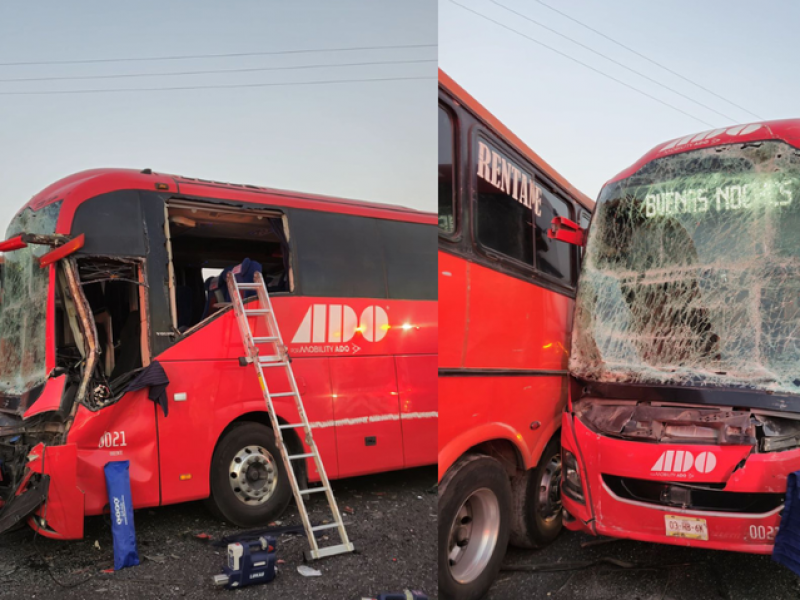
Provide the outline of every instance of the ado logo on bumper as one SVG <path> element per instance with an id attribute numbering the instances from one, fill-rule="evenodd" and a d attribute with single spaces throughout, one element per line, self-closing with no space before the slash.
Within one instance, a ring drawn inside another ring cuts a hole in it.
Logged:
<path id="1" fill-rule="evenodd" d="M 698 473 L 709 473 L 715 468 L 717 461 L 716 456 L 711 452 L 704 451 L 700 453 L 695 457 L 690 451 L 678 450 L 668 450 L 663 452 L 651 469 L 651 472 L 680 473 L 688 472 L 693 466 Z"/>

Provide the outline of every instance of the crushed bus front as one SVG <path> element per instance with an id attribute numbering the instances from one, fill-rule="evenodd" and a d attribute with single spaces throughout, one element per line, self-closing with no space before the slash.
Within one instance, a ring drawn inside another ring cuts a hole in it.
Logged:
<path id="1" fill-rule="evenodd" d="M 562 416 L 562 447 L 564 454 L 563 504 L 570 518 L 564 523 L 569 529 L 645 541 L 765 554 L 770 554 L 780 521 L 788 474 L 800 468 L 800 424 L 795 415 L 778 416 L 776 412 L 696 405 L 679 405 L 588 397 L 582 397 Z"/>
<path id="2" fill-rule="evenodd" d="M 570 364 L 570 402 L 562 418 L 563 504 L 567 512 L 566 526 L 599 534 L 654 542 L 770 554 L 781 518 L 788 474 L 800 468 L 800 351 L 796 336 L 800 326 L 800 157 L 799 120 L 759 123 L 711 131 L 662 144 L 607 184 L 600 194 L 586 245 L 577 294 Z"/>

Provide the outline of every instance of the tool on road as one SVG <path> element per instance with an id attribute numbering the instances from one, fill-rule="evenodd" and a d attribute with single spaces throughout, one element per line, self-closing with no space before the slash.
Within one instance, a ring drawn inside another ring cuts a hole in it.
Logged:
<path id="1" fill-rule="evenodd" d="M 244 363 L 253 365 L 261 387 L 278 447 L 281 453 L 296 502 L 311 549 L 305 553 L 307 559 L 316 559 L 353 551 L 353 545 L 349 540 L 323 464 L 321 460 L 291 366 L 291 361 L 281 336 L 266 285 L 260 272 L 254 273 L 254 283 L 241 283 L 232 271 L 227 276 L 227 284 L 245 349 Z M 313 493 L 325 493 L 333 520 L 329 523 L 313 526 L 310 522 L 304 498 Z M 313 458 L 322 486 L 300 490 L 292 462 Z M 299 417 L 299 423 L 280 424 L 273 405 L 273 398 L 293 398 Z M 266 368 L 284 369 L 291 391 L 279 393 L 270 393 L 264 374 Z M 309 451 L 291 455 L 282 432 L 288 429 L 303 430 L 302 438 Z M 338 530 L 340 544 L 320 548 L 315 534 L 320 530 Z M 249 317 L 264 317 L 266 325 L 266 335 L 254 337 Z M 257 291 L 258 305 L 250 301 L 245 305 L 242 291 Z M 267 350 L 263 355 L 261 349 Z"/>
<path id="2" fill-rule="evenodd" d="M 262 537 L 256 540 L 228 544 L 228 563 L 223 569 L 223 573 L 214 576 L 213 581 L 215 585 L 223 586 L 227 589 L 235 589 L 256 584 L 268 583 L 274 579 L 275 575 L 276 553 L 276 542 L 274 538 Z"/>

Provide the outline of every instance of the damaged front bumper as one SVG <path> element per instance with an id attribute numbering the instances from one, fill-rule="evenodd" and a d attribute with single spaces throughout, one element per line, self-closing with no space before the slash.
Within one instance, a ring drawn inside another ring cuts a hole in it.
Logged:
<path id="1" fill-rule="evenodd" d="M 562 416 L 562 447 L 565 458 L 565 477 L 561 486 L 566 528 L 597 534 L 652 542 L 755 553 L 770 554 L 780 522 L 788 474 L 800 468 L 800 447 L 794 442 L 794 420 L 727 408 L 660 405 L 646 403 L 583 398 Z"/>
<path id="2" fill-rule="evenodd" d="M 40 443 L 33 447 L 27 456 L 27 461 L 21 481 L 14 490 L 7 490 L 6 499 L 0 509 L 0 534 L 11 528 L 21 521 L 26 520 L 31 527 L 45 537 L 57 539 L 79 539 L 83 538 L 84 520 L 84 495 L 77 485 L 77 449 L 74 443 L 58 446 L 46 446 Z"/>

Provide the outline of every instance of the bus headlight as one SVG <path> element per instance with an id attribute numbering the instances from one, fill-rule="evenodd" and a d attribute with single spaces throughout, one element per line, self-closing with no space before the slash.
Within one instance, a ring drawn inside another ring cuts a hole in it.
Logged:
<path id="1" fill-rule="evenodd" d="M 563 466 L 562 493 L 574 500 L 583 504 L 585 501 L 581 477 L 576 457 L 569 451 L 563 449 L 562 454 Z"/>

